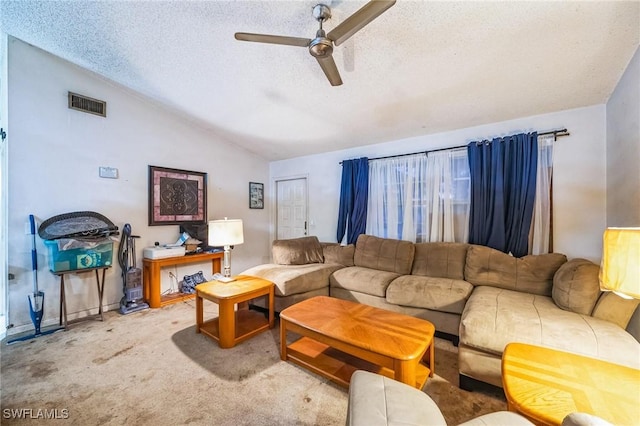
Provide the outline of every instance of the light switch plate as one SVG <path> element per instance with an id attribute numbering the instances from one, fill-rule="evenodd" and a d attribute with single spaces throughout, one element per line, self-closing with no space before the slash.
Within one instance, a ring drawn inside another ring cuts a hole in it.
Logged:
<path id="1" fill-rule="evenodd" d="M 116 179 L 118 178 L 118 169 L 116 168 L 100 166 L 99 169 L 99 176 L 103 178 L 107 178 Z"/>

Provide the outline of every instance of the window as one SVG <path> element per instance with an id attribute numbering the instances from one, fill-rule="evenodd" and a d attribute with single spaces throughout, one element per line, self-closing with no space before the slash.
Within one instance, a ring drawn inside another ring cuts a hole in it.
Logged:
<path id="1" fill-rule="evenodd" d="M 366 233 L 375 236 L 419 242 L 468 242 L 468 234 L 470 199 L 470 174 L 466 147 L 420 154 L 373 160 L 369 161 L 369 191 Z M 533 254 L 546 253 L 551 250 L 551 183 L 554 136 L 538 137 L 538 154 L 537 190 L 530 236 L 530 250 Z"/>
<path id="2" fill-rule="evenodd" d="M 371 160 L 369 166 L 369 199 L 367 221 L 367 233 L 386 238 L 400 239 L 417 242 L 438 241 L 464 242 L 467 238 L 470 180 L 465 148 L 431 153 L 375 160 Z"/>

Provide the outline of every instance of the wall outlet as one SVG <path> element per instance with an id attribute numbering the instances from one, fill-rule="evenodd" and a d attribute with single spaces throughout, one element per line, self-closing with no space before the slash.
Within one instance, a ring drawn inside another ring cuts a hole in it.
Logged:
<path id="1" fill-rule="evenodd" d="M 101 166 L 99 168 L 99 176 L 103 178 L 107 178 L 116 179 L 118 178 L 118 170 L 117 168 Z"/>

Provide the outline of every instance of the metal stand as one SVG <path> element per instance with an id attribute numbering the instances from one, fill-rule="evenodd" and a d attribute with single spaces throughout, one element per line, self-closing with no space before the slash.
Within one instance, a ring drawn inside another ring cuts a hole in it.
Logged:
<path id="1" fill-rule="evenodd" d="M 106 271 L 109 267 L 88 268 L 88 269 L 68 271 L 58 272 L 53 273 L 60 276 L 60 326 L 61 324 L 66 331 L 68 324 L 77 322 L 99 316 L 101 321 L 104 321 L 103 311 L 102 306 L 105 276 Z M 81 318 L 71 321 L 67 321 L 67 312 L 65 288 L 64 275 L 70 273 L 75 273 L 88 272 L 94 269 L 96 278 L 99 298 L 99 302 L 98 313 L 85 318 Z M 101 278 L 98 270 L 102 270 Z"/>

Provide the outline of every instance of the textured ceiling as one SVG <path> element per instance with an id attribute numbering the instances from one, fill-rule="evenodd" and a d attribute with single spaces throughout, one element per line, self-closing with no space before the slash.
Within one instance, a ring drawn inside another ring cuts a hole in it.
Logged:
<path id="1" fill-rule="evenodd" d="M 313 38 L 318 25 L 310 13 L 317 1 L 80 1 L 0 1 L 0 26 L 4 32 L 99 74 L 157 101 L 207 128 L 217 138 L 223 138 L 273 160 L 388 141 L 606 102 L 640 42 L 640 2 L 435 2 L 398 0 L 396 4 L 336 49 L 333 54 L 344 84 L 333 88 L 305 48 L 235 41 L 237 31 Z M 334 16 L 323 26 L 328 31 L 364 5 L 367 1 L 327 0 Z"/>

